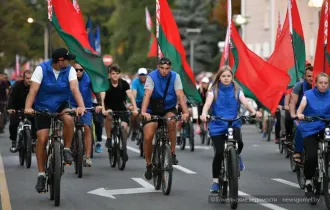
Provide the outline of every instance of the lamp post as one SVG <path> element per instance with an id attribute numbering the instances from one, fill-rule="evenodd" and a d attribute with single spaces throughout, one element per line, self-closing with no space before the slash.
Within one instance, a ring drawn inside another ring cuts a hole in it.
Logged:
<path id="1" fill-rule="evenodd" d="M 233 15 L 233 21 L 235 25 L 240 27 L 239 30 L 240 35 L 242 36 L 242 31 L 241 26 L 246 25 L 248 22 L 248 17 L 246 16 L 244 16 L 240 14 L 237 14 Z"/>
<path id="2" fill-rule="evenodd" d="M 48 51 L 49 42 L 48 37 L 49 39 L 49 34 L 47 25 L 30 17 L 27 20 L 28 23 L 30 24 L 35 23 L 41 25 L 44 29 L 44 60 L 47 60 L 49 58 Z"/>
<path id="3" fill-rule="evenodd" d="M 201 33 L 201 29 L 199 28 L 187 28 L 186 30 L 187 34 L 192 34 L 190 38 L 190 65 L 193 72 L 194 72 L 194 42 L 198 34 L 199 35 Z"/>

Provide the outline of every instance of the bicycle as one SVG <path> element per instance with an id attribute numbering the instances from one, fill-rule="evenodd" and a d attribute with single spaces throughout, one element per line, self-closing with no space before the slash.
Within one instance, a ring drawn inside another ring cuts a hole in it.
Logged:
<path id="1" fill-rule="evenodd" d="M 127 143 L 124 139 L 124 129 L 121 124 L 121 121 L 120 116 L 126 115 L 130 115 L 133 113 L 130 111 L 109 111 L 110 116 L 114 117 L 113 118 L 113 127 L 111 131 L 111 146 L 108 150 L 110 165 L 110 166 L 114 168 L 117 164 L 119 170 L 124 170 L 126 165 L 126 162 L 123 157 L 124 157 L 124 149 L 125 151 L 127 147 Z"/>
<path id="2" fill-rule="evenodd" d="M 219 183 L 221 187 L 222 185 L 219 195 L 224 201 L 227 197 L 227 187 L 229 183 L 230 205 L 232 209 L 236 209 L 238 205 L 238 180 L 240 176 L 239 163 L 238 148 L 238 144 L 236 139 L 234 139 L 234 134 L 233 123 L 239 120 L 251 120 L 252 117 L 242 116 L 238 118 L 234 119 L 226 119 L 216 116 L 210 116 L 208 120 L 220 120 L 228 123 L 228 128 L 227 137 L 225 141 L 224 152 L 224 159 L 221 165 L 221 169 L 219 179 Z"/>
<path id="3" fill-rule="evenodd" d="M 190 139 L 189 140 L 190 147 L 190 151 L 194 151 L 194 137 L 193 120 L 191 116 L 190 116 L 188 121 L 182 123 L 180 131 L 180 135 L 177 140 L 177 144 L 180 145 L 180 149 L 183 150 L 185 149 L 186 142 L 186 138 Z"/>
<path id="4" fill-rule="evenodd" d="M 158 125 L 155 136 L 155 143 L 153 147 L 152 158 L 152 163 L 154 167 L 152 171 L 153 175 L 153 182 L 155 190 L 159 190 L 162 186 L 162 191 L 164 195 L 169 195 L 171 191 L 172 183 L 173 170 L 172 161 L 172 153 L 171 148 L 169 142 L 167 122 L 173 120 L 181 120 L 181 115 L 169 117 L 162 117 L 153 115 L 150 120 L 144 122 L 143 124 L 145 125 L 151 122 L 158 122 Z"/>
<path id="5" fill-rule="evenodd" d="M 71 146 L 72 155 L 74 159 L 75 169 L 75 174 L 78 174 L 78 178 L 82 178 L 83 170 L 84 162 L 83 164 L 83 159 L 85 152 L 85 146 L 84 137 L 85 133 L 84 130 L 84 126 L 81 122 L 80 120 L 80 116 L 77 116 L 75 110 L 70 110 L 72 111 L 67 111 L 66 114 L 68 114 L 74 118 L 74 134 Z M 94 108 L 86 108 L 86 111 L 94 112 Z"/>
<path id="6" fill-rule="evenodd" d="M 139 147 L 140 153 L 140 157 L 144 157 L 144 139 L 143 124 L 142 120 L 138 120 L 137 125 L 138 125 L 136 138 L 137 142 L 137 144 Z"/>
<path id="7" fill-rule="evenodd" d="M 62 129 L 63 131 L 63 125 L 59 118 L 63 115 L 56 113 L 51 113 L 47 111 L 40 111 L 42 112 L 35 111 L 35 116 L 47 116 L 51 118 L 51 123 L 49 137 L 48 142 L 46 147 L 47 155 L 47 159 L 45 165 L 46 169 L 45 172 L 47 180 L 47 187 L 46 192 L 48 192 L 48 186 L 50 189 L 50 200 L 54 200 L 55 206 L 59 206 L 60 204 L 61 177 L 64 173 L 63 154 L 64 147 L 63 144 L 63 137 L 62 139 L 63 134 Z"/>
<path id="8" fill-rule="evenodd" d="M 330 209 L 330 194 L 329 190 L 330 178 L 330 170 L 329 166 L 330 156 L 330 118 L 312 117 L 308 117 L 306 115 L 304 121 L 310 122 L 313 121 L 318 120 L 322 121 L 326 123 L 326 126 L 323 134 L 319 133 L 318 138 L 318 150 L 317 154 L 318 164 L 314 175 L 312 179 L 313 186 L 314 198 L 311 204 L 315 205 L 318 203 L 321 192 L 322 182 L 323 184 L 323 190 L 325 202 L 328 209 Z"/>
<path id="9" fill-rule="evenodd" d="M 18 143 L 17 147 L 19 154 L 19 159 L 20 165 L 24 165 L 24 161 L 25 163 L 26 168 L 31 168 L 32 156 L 33 147 L 36 146 L 32 144 L 31 131 L 31 124 L 30 120 L 25 117 L 24 111 L 20 110 L 16 110 L 13 114 L 18 116 L 19 124 L 18 123 L 17 133 Z"/>
<path id="10" fill-rule="evenodd" d="M 210 145 L 210 138 L 207 126 L 207 123 L 205 122 L 201 122 L 200 128 L 201 132 L 200 131 L 201 144 L 204 144 L 205 142 L 206 139 L 206 144 L 209 145 Z"/>

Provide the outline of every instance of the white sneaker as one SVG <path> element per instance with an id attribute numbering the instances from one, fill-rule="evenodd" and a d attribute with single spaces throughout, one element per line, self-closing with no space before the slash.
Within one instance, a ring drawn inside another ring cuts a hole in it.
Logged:
<path id="1" fill-rule="evenodd" d="M 85 166 L 87 167 L 91 167 L 92 166 L 92 162 L 90 157 L 88 158 L 86 158 L 85 161 Z"/>

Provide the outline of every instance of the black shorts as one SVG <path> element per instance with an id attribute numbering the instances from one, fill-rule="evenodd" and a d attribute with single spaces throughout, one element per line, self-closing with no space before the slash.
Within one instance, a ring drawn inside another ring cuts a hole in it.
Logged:
<path id="1" fill-rule="evenodd" d="M 129 117 L 128 115 L 121 115 L 120 118 L 122 122 L 127 122 L 125 123 L 129 124 L 129 120 L 130 122 Z M 106 110 L 110 109 L 115 112 L 116 111 L 127 111 L 127 109 L 121 109 L 117 110 L 119 109 L 114 109 L 114 110 L 110 108 L 109 109 L 106 105 L 105 108 Z"/>
<path id="2" fill-rule="evenodd" d="M 50 129 L 51 123 L 51 118 L 47 116 L 36 116 L 35 118 L 35 122 L 37 131 L 39 130 L 46 129 Z M 64 103 L 60 106 L 56 112 L 59 113 L 63 111 L 65 109 L 70 108 L 70 106 L 69 102 L 66 102 Z"/>
<path id="3" fill-rule="evenodd" d="M 163 114 L 159 115 L 160 117 L 164 117 L 166 114 L 170 112 L 174 114 L 175 115 L 177 115 L 178 111 L 177 111 L 176 107 L 172 107 L 174 108 L 170 108 L 166 110 L 165 110 Z M 152 113 L 151 111 L 151 115 L 155 115 Z"/>

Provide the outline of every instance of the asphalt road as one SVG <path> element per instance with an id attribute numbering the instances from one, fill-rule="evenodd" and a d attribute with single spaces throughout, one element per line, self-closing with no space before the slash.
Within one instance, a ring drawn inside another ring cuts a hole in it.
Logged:
<path id="1" fill-rule="evenodd" d="M 174 171 L 172 190 L 170 196 L 165 196 L 159 191 L 154 190 L 151 181 L 145 181 L 144 177 L 145 163 L 143 158 L 139 157 L 137 144 L 129 140 L 129 160 L 124 171 L 120 171 L 116 168 L 110 168 L 107 152 L 95 154 L 92 168 L 84 168 L 83 178 L 79 179 L 74 173 L 73 166 L 65 168 L 65 173 L 62 177 L 61 205 L 55 209 L 72 210 L 122 210 L 129 209 L 142 210 L 146 209 L 161 210 L 201 210 L 230 209 L 229 204 L 210 203 L 209 190 L 212 180 L 211 166 L 213 154 L 213 147 L 201 145 L 199 136 L 195 136 L 196 148 L 192 153 L 188 148 L 184 151 L 177 150 L 179 165 Z M 309 209 L 326 209 L 323 198 L 315 207 L 305 202 L 299 204 L 280 199 L 291 196 L 304 197 L 304 192 L 297 185 L 296 175 L 290 169 L 289 160 L 279 153 L 276 144 L 262 140 L 254 125 L 245 125 L 242 130 L 243 134 L 244 147 L 242 155 L 246 168 L 241 174 L 239 185 L 240 195 L 250 195 L 257 198 L 267 198 L 272 199 L 277 198 L 277 202 L 271 204 L 266 202 L 249 203 L 245 202 L 239 203 L 238 209 L 255 210 L 263 210 L 267 209 L 280 210 L 290 209 L 294 210 Z M 9 153 L 9 147 L 8 128 L 5 133 L 1 134 L 0 149 L 0 167 L 1 205 L 3 210 L 19 210 L 54 209 L 54 202 L 49 200 L 49 194 L 38 194 L 35 189 L 37 175 L 36 160 L 34 155 L 32 166 L 28 169 L 19 165 L 18 154 Z"/>

